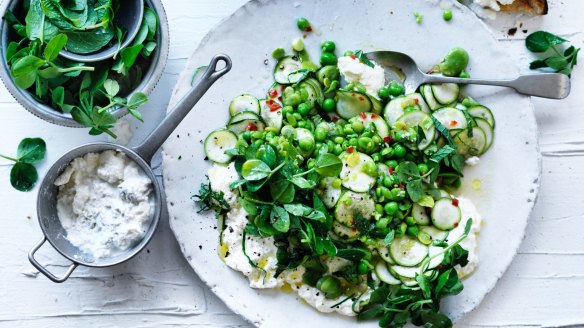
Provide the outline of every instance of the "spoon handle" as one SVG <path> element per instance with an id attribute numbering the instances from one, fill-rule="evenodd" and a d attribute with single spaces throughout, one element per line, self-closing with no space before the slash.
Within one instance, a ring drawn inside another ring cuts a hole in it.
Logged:
<path id="1" fill-rule="evenodd" d="M 152 133 L 145 139 L 141 145 L 137 146 L 134 150 L 149 163 L 158 149 L 176 128 L 215 81 L 231 70 L 232 64 L 231 60 L 227 55 L 219 54 L 213 58 L 197 85 L 191 89 L 167 115 L 166 117 Z M 218 69 L 218 63 L 221 61 L 225 63 L 224 68 Z"/>
<path id="2" fill-rule="evenodd" d="M 515 89 L 518 92 L 527 95 L 555 99 L 561 99 L 565 98 L 569 95 L 571 86 L 569 77 L 563 74 L 557 73 L 539 73 L 533 74 L 522 75 L 515 79 L 505 80 L 495 80 L 464 78 L 458 78 L 446 77 L 435 75 L 424 74 L 424 83 L 448 83 L 471 84 L 488 85 L 508 87 Z"/>

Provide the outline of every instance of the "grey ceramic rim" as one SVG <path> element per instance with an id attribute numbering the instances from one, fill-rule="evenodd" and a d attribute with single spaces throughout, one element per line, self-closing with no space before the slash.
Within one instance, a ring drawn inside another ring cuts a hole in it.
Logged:
<path id="1" fill-rule="evenodd" d="M 6 51 L 8 43 L 8 35 L 10 28 L 6 22 L 2 21 L 0 25 L 0 37 L 1 57 L 0 78 L 12 96 L 28 111 L 38 117 L 48 122 L 58 125 L 69 127 L 80 128 L 85 127 L 73 120 L 70 114 L 61 112 L 38 102 L 33 97 L 28 91 L 20 89 L 14 84 L 10 75 L 10 71 L 6 61 Z M 168 56 L 169 48 L 169 29 L 166 14 L 163 6 L 160 0 L 145 0 L 146 4 L 156 11 L 159 17 L 159 28 L 158 32 L 159 36 L 156 49 L 153 54 L 152 63 L 149 69 L 145 74 L 142 81 L 133 92 L 142 92 L 149 94 L 154 90 L 164 71 Z M 4 0 L 0 7 L 0 12 L 3 16 L 7 9 L 11 9 L 15 8 L 19 1 L 14 1 Z M 113 111 L 112 114 L 118 119 L 128 114 L 128 111 L 124 106 Z"/>
<path id="2" fill-rule="evenodd" d="M 64 154 L 58 161 L 63 164 L 51 167 L 44 177 L 39 189 L 39 197 L 37 197 L 37 211 L 39 224 L 46 239 L 60 254 L 74 263 L 90 267 L 107 267 L 127 261 L 141 251 L 150 240 L 155 232 L 160 219 L 163 188 L 152 171 L 149 163 L 134 150 L 120 145 L 103 142 L 98 142 L 80 146 Z M 152 182 L 153 190 L 153 199 L 155 206 L 152 216 L 152 221 L 146 233 L 140 242 L 129 249 L 114 256 L 101 259 L 94 259 L 82 253 L 66 239 L 66 233 L 60 223 L 56 210 L 58 187 L 53 184 L 55 180 L 74 159 L 92 152 L 102 152 L 108 150 L 118 151 L 125 154 L 131 160 L 137 164 Z"/>

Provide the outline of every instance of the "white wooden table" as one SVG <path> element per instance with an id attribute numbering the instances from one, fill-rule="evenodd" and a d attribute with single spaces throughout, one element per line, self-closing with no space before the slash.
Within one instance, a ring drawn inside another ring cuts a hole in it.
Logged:
<path id="1" fill-rule="evenodd" d="M 27 251 L 42 237 L 36 217 L 36 192 L 20 193 L 11 188 L 9 182 L 9 163 L 0 159 L 0 327 L 223 327 L 248 326 L 245 321 L 225 307 L 196 276 L 183 258 L 165 217 L 153 240 L 145 250 L 130 262 L 113 268 L 99 269 L 79 268 L 65 284 L 54 284 L 32 268 L 27 259 Z M 584 114 L 584 54 L 581 54 L 582 64 L 574 71 L 572 95 L 564 101 L 534 100 L 540 132 L 540 145 L 543 158 L 543 170 L 540 193 L 528 226 L 525 239 L 512 265 L 493 291 L 477 309 L 460 323 L 461 327 L 519 326 L 524 327 L 557 326 L 584 326 Z M 171 32 L 170 58 L 163 78 L 143 112 L 147 123 L 141 125 L 132 121 L 133 144 L 142 139 L 162 118 L 174 83 L 186 60 L 209 29 L 247 0 L 164 0 Z M 39 136 L 48 142 L 48 156 L 39 171 L 41 177 L 52 162 L 69 149 L 85 142 L 97 140 L 88 136 L 86 131 L 58 127 L 41 121 L 24 110 L 2 86 L 0 90 L 0 116 L 3 127 L 0 145 L 0 152 L 7 154 L 14 152 L 19 141 L 24 137 Z M 584 2 L 577 0 L 552 0 L 550 4 L 550 14 L 544 18 L 519 18 L 524 24 L 510 42 L 505 31 L 493 31 L 495 35 L 516 59 L 520 67 L 526 68 L 531 58 L 523 46 L 524 30 L 544 29 L 568 37 L 576 47 L 584 47 Z M 52 270 L 60 272 L 69 264 L 46 246 L 37 257 Z"/>

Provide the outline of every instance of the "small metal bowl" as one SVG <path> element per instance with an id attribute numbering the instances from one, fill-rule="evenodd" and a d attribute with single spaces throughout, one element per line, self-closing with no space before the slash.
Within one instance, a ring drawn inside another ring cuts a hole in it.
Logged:
<path id="1" fill-rule="evenodd" d="M 231 70 L 232 63 L 227 55 L 216 55 L 211 61 L 207 69 L 197 84 L 173 109 L 152 133 L 144 140 L 142 144 L 134 148 L 129 148 L 107 142 L 97 142 L 84 145 L 71 150 L 54 163 L 45 176 L 41 184 L 37 198 L 37 216 L 44 236 L 31 250 L 28 257 L 32 265 L 51 280 L 58 283 L 64 282 L 79 265 L 90 267 L 107 267 L 125 262 L 137 254 L 145 247 L 152 237 L 160 219 L 163 196 L 163 188 L 156 178 L 150 166 L 151 159 L 158 149 L 216 80 Z M 66 230 L 62 227 L 57 210 L 57 197 L 60 189 L 55 185 L 55 181 L 74 159 L 90 153 L 100 153 L 108 150 L 119 151 L 135 162 L 150 179 L 153 187 L 152 195 L 155 207 L 150 225 L 141 241 L 137 243 L 127 250 L 114 253 L 110 256 L 101 258 L 95 258 L 90 254 L 85 253 L 68 241 Z M 52 273 L 35 259 L 35 254 L 47 240 L 60 254 L 72 262 L 68 269 L 62 276 L 58 277 Z M 223 62 L 226 66 L 219 68 L 219 62 Z"/>
<path id="2" fill-rule="evenodd" d="M 6 60 L 6 51 L 14 32 L 10 26 L 3 20 L 0 25 L 0 54 L 1 58 L 0 73 L 0 78 L 10 93 L 23 107 L 36 116 L 48 122 L 59 125 L 68 127 L 81 128 L 84 126 L 75 121 L 69 113 L 64 113 L 45 104 L 39 102 L 26 90 L 18 88 L 14 83 L 10 75 L 10 69 Z M 148 70 L 145 72 L 141 82 L 133 92 L 142 92 L 148 94 L 152 92 L 162 75 L 167 61 L 169 49 L 169 31 L 167 17 L 163 6 L 160 0 L 145 0 L 145 3 L 156 12 L 159 18 L 159 24 L 157 42 L 157 46 L 151 57 L 152 62 Z M 20 7 L 23 0 L 4 0 L 0 6 L 0 14 L 3 16 L 7 10 L 14 10 Z M 128 114 L 128 110 L 124 107 L 112 109 L 111 113 L 118 119 Z"/>

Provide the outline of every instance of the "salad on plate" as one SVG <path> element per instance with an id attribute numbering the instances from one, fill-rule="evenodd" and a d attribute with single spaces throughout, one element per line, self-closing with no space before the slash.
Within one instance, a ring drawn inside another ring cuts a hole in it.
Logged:
<path id="1" fill-rule="evenodd" d="M 456 193 L 467 165 L 477 165 L 493 143 L 495 119 L 487 107 L 464 95 L 457 84 L 425 84 L 413 93 L 405 94 L 400 79 L 388 80 L 385 68 L 372 61 L 361 50 L 347 51 L 337 58 L 334 41 L 322 42 L 319 65 L 312 61 L 300 38 L 293 41 L 291 55 L 280 47 L 272 53 L 277 60 L 273 73 L 274 82 L 263 95 L 242 94 L 230 101 L 227 125 L 210 133 L 204 142 L 206 156 L 213 164 L 196 198 L 203 210 L 215 210 L 220 231 L 218 253 L 226 265 L 248 277 L 251 288 L 276 288 L 293 293 L 318 311 L 356 317 L 360 320 L 377 319 L 381 327 L 400 327 L 410 321 L 416 325 L 434 327 L 451 327 L 453 322 L 440 311 L 440 299 L 463 291 L 462 280 L 475 270 L 478 263 L 477 250 L 481 216 L 471 201 Z M 455 47 L 431 71 L 437 74 L 467 77 L 468 52 Z"/>

